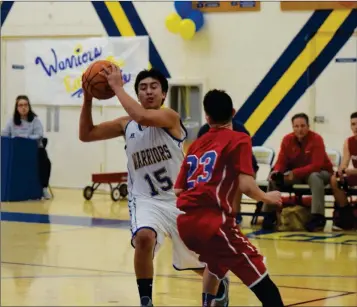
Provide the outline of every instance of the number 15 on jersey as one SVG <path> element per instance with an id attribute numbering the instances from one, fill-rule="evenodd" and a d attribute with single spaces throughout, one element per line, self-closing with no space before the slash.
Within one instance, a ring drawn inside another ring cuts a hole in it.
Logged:
<path id="1" fill-rule="evenodd" d="M 150 189 L 150 193 L 152 197 L 156 196 L 160 194 L 160 190 L 164 192 L 166 192 L 172 189 L 173 187 L 173 183 L 170 177 L 168 176 L 167 175 L 167 171 L 165 167 L 163 167 L 152 173 L 154 178 L 155 178 L 157 182 L 160 186 L 159 187 L 155 187 L 155 185 L 149 174 L 146 174 L 144 177 L 148 184 Z"/>

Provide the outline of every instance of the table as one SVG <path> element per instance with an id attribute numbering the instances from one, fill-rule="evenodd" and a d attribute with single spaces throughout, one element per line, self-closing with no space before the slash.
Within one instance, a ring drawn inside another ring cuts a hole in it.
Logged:
<path id="1" fill-rule="evenodd" d="M 18 201 L 37 200 L 42 198 L 42 187 L 39 180 L 38 167 L 38 142 L 35 140 L 17 137 L 15 138 L 1 136 L 1 201 Z"/>

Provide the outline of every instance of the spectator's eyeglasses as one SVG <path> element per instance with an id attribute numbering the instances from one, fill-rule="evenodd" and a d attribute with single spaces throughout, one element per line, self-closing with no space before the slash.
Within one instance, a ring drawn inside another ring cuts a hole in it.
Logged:
<path id="1" fill-rule="evenodd" d="M 30 105 L 28 104 L 18 104 L 18 107 L 27 107 Z"/>

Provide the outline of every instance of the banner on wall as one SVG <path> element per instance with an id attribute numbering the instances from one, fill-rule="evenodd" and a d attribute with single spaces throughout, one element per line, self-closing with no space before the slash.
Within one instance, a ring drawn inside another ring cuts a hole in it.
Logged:
<path id="1" fill-rule="evenodd" d="M 281 1 L 281 9 L 284 11 L 300 11 L 323 10 L 328 10 L 335 9 L 333 10 L 350 9 L 357 9 L 357 1 Z"/>
<path id="2" fill-rule="evenodd" d="M 147 36 L 140 36 L 138 37 L 103 37 L 97 38 L 75 39 L 32 40 L 25 42 L 25 76 L 26 92 L 35 104 L 78 106 L 82 104 L 83 95 L 82 90 L 82 75 L 89 65 L 98 60 L 108 60 L 116 64 L 121 67 L 126 90 L 132 97 L 136 97 L 134 86 L 136 76 L 141 70 L 149 68 L 149 41 Z M 118 105 L 119 103 L 116 97 L 106 100 L 94 100 L 94 105 Z"/>

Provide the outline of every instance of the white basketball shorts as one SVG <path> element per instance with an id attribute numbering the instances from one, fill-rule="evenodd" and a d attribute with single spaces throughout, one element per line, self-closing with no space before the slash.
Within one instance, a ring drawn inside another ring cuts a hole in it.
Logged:
<path id="1" fill-rule="evenodd" d="M 168 237 L 172 240 L 173 256 L 173 267 L 177 270 L 188 270 L 203 269 L 206 265 L 198 261 L 198 255 L 188 249 L 181 239 L 178 232 L 176 219 L 180 212 L 176 207 L 175 203 L 170 203 L 149 198 L 143 198 L 133 197 L 128 203 L 131 222 L 131 227 L 132 237 L 131 244 L 135 249 L 135 236 L 138 231 L 143 228 L 148 228 L 152 230 L 156 233 L 156 241 L 155 254 L 158 252 L 166 237 Z"/>

